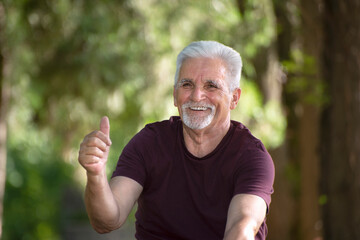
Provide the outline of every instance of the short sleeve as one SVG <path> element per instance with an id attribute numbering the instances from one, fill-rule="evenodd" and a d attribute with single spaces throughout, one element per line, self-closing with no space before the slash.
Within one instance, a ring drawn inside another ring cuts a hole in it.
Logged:
<path id="1" fill-rule="evenodd" d="M 243 154 L 242 158 L 241 163 L 236 171 L 235 175 L 234 184 L 234 195 L 244 193 L 249 194 L 253 194 L 263 198 L 266 203 L 268 208 L 270 204 L 271 200 L 271 194 L 274 192 L 273 187 L 275 172 L 273 161 L 271 157 L 261 142 L 257 141 L 254 145 L 248 148 Z"/>
<path id="2" fill-rule="evenodd" d="M 122 152 L 120 156 L 116 167 L 112 175 L 112 178 L 118 176 L 123 176 L 128 177 L 136 181 L 141 185 L 144 186 L 146 178 L 146 168 L 144 160 L 144 153 L 145 149 L 144 148 L 145 144 L 142 144 L 143 141 L 144 129 L 135 135 L 125 147 Z"/>

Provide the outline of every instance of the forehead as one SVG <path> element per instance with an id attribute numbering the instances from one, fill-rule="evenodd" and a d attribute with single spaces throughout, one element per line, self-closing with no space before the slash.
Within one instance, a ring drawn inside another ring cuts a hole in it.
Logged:
<path id="1" fill-rule="evenodd" d="M 222 59 L 214 58 L 190 58 L 185 60 L 182 65 L 180 70 L 179 79 L 180 80 L 184 78 L 195 80 L 199 78 L 203 80 L 216 80 L 220 81 L 225 80 L 226 74 L 226 68 L 225 64 Z"/>

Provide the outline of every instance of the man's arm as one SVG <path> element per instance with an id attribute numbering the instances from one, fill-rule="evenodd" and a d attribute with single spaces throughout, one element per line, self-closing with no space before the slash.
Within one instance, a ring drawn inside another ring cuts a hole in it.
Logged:
<path id="1" fill-rule="evenodd" d="M 109 136 L 109 131 L 110 127 L 108 118 L 104 117 L 101 121 L 100 126 L 100 131 L 95 131 L 86 136 L 81 144 L 78 159 L 80 164 L 86 169 L 87 177 L 87 184 L 85 192 L 85 204 L 90 221 L 93 227 L 97 232 L 102 233 L 109 232 L 118 228 L 124 223 L 134 204 L 138 198 L 142 190 L 142 186 L 132 179 L 124 177 L 116 177 L 111 180 L 109 185 L 106 174 L 106 164 L 111 143 Z"/>
<path id="2" fill-rule="evenodd" d="M 130 178 L 119 176 L 111 179 L 109 184 L 106 179 L 98 182 L 94 182 L 88 178 L 88 183 L 85 192 L 85 203 L 90 222 L 95 230 L 99 233 L 107 233 L 121 227 L 125 222 L 129 214 L 142 191 L 142 186 L 138 183 Z"/>
<path id="3" fill-rule="evenodd" d="M 239 194 L 234 196 L 230 203 L 225 231 L 224 240 L 253 240 L 265 218 L 267 207 L 265 202 L 262 198 L 255 195 L 247 194 Z"/>

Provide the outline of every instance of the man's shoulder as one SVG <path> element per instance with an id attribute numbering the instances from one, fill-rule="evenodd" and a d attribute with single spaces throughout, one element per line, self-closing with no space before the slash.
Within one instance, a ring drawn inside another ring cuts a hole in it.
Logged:
<path id="1" fill-rule="evenodd" d="M 169 117 L 171 118 L 167 120 L 158 121 L 150 123 L 147 123 L 145 126 L 135 137 L 150 141 L 155 138 L 161 137 L 170 138 L 176 136 L 179 128 L 180 125 L 181 127 L 181 122 L 180 117 L 174 116 L 173 117 Z"/>
<path id="2" fill-rule="evenodd" d="M 231 121 L 231 122 L 234 128 L 233 140 L 234 140 L 239 143 L 248 149 L 253 149 L 251 148 L 260 149 L 263 151 L 267 151 L 266 150 L 261 140 L 254 136 L 251 132 L 245 125 L 240 122 L 232 120 Z"/>
<path id="3" fill-rule="evenodd" d="M 254 136 L 251 132 L 243 123 L 233 120 L 231 120 L 231 124 L 233 127 L 234 131 L 234 135 L 235 137 L 244 138 L 244 140 L 251 141 L 256 141 L 254 142 L 260 141 L 259 139 Z"/>
<path id="4" fill-rule="evenodd" d="M 178 135 L 179 120 L 181 126 L 181 121 L 179 117 L 171 117 L 171 119 L 148 123 L 137 133 L 133 136 L 125 148 L 136 148 L 137 150 L 141 149 L 145 149 L 158 148 L 162 146 L 167 146 L 175 142 Z"/>
<path id="5" fill-rule="evenodd" d="M 176 116 L 172 116 L 167 120 L 158 121 L 146 124 L 144 128 L 144 129 L 149 130 L 162 131 L 167 130 L 174 129 L 180 125 L 181 124 L 181 120 L 180 117 Z"/>

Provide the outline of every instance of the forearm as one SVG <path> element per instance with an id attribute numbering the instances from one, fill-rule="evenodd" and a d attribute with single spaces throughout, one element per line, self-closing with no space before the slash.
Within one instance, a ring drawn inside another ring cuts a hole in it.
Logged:
<path id="1" fill-rule="evenodd" d="M 249 218 L 244 218 L 234 223 L 225 233 L 224 240 L 254 240 L 254 238 L 258 230 L 257 222 Z"/>
<path id="2" fill-rule="evenodd" d="M 228 217 L 224 237 L 225 240 L 254 240 L 255 236 L 259 230 L 265 218 L 267 206 L 264 200 L 256 195 L 246 194 L 239 194 L 234 196 L 230 204 L 228 212 Z"/>
<path id="3" fill-rule="evenodd" d="M 100 233 L 108 232 L 120 227 L 125 220 L 125 214 L 120 215 L 120 209 L 123 209 L 124 204 L 119 204 L 118 200 L 108 182 L 106 174 L 106 164 L 111 144 L 110 135 L 110 126 L 108 117 L 102 117 L 100 124 L 100 131 L 94 131 L 86 135 L 80 146 L 78 161 L 83 166 L 87 174 L 87 184 L 85 192 L 85 204 L 90 221 L 94 229 Z"/>
<path id="4" fill-rule="evenodd" d="M 100 233 L 104 233 L 109 232 L 118 228 L 123 224 L 120 217 L 120 210 L 115 198 L 112 192 L 106 177 L 105 173 L 100 176 L 92 176 L 88 174 L 88 178 L 85 193 L 85 203 L 88 215 L 91 223 L 93 227 L 96 231 Z"/>

